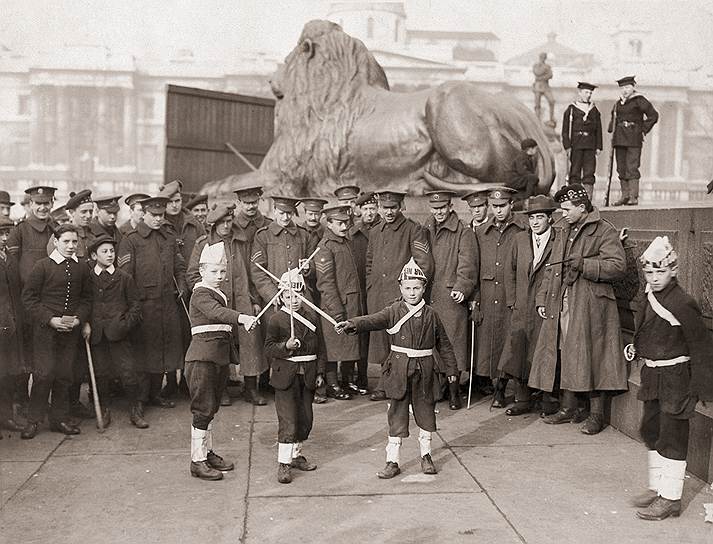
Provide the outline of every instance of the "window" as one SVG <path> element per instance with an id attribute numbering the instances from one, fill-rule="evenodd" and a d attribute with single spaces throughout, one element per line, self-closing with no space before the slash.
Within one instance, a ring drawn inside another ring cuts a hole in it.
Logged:
<path id="1" fill-rule="evenodd" d="M 18 95 L 18 109 L 17 114 L 21 116 L 25 116 L 30 114 L 30 95 Z"/>
<path id="2" fill-rule="evenodd" d="M 367 38 L 373 38 L 374 36 L 374 21 L 373 17 L 369 17 L 367 20 Z"/>

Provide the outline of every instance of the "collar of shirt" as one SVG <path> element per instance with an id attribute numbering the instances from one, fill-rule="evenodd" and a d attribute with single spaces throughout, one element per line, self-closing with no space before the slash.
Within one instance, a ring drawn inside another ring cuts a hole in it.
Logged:
<path id="1" fill-rule="evenodd" d="M 106 271 L 109 275 L 113 275 L 115 271 L 115 267 L 112 263 L 109 267 L 103 268 L 97 264 L 94 268 L 94 273 L 98 276 L 104 271 Z"/>
<path id="2" fill-rule="evenodd" d="M 72 255 L 71 257 L 67 258 L 61 255 L 57 249 L 54 249 L 48 257 L 57 264 L 62 264 L 66 260 L 70 259 L 77 263 L 78 263 L 78 259 L 76 255 Z"/>
<path id="3" fill-rule="evenodd" d="M 275 221 L 270 224 L 268 228 L 272 231 L 273 234 L 278 235 L 284 230 L 290 234 L 294 236 L 297 232 L 298 227 L 292 222 L 286 227 L 281 226 Z"/>

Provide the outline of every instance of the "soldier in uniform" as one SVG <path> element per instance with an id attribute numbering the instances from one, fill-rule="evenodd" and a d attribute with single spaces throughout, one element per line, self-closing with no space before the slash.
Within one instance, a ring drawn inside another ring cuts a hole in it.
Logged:
<path id="1" fill-rule="evenodd" d="M 366 259 L 367 295 L 367 312 L 372 313 L 378 312 L 400 296 L 398 278 L 404 265 L 413 257 L 427 277 L 432 277 L 434 266 L 427 234 L 422 226 L 404 216 L 401 210 L 405 193 L 392 191 L 377 192 L 379 212 L 384 220 L 370 230 Z M 370 332 L 368 363 L 381 365 L 386 359 L 389 353 L 388 335 L 382 329 Z M 370 397 L 373 401 L 386 400 L 381 378 L 379 384 Z"/>
<path id="2" fill-rule="evenodd" d="M 21 300 L 21 290 L 17 259 L 6 251 L 6 246 L 10 232 L 14 228 L 14 224 L 7 216 L 0 214 L 0 306 L 3 310 L 0 314 L 0 376 L 0 427 L 12 431 L 21 431 L 23 427 L 14 420 L 13 407 L 13 399 L 16 383 L 25 368 L 23 341 L 24 328 L 23 330 L 24 312 Z"/>
<path id="3" fill-rule="evenodd" d="M 21 286 L 27 281 L 35 263 L 48 255 L 47 246 L 56 226 L 50 215 L 56 189 L 52 187 L 42 186 L 37 186 L 25 189 L 26 207 L 26 216 L 10 233 L 7 243 L 7 252 L 15 256 L 18 261 L 19 273 Z M 29 403 L 28 388 L 29 372 L 23 372 L 18 378 L 18 383 L 16 392 L 17 402 L 24 407 Z M 32 358 L 32 327 L 28 318 L 25 322 L 25 330 L 23 335 L 26 365 L 31 368 Z"/>
<path id="4" fill-rule="evenodd" d="M 10 200 L 10 196 L 8 192 L 3 190 L 4 191 L 0 191 L 0 215 L 5 217 L 10 218 L 12 205 L 16 204 Z"/>
<path id="5" fill-rule="evenodd" d="M 51 430 L 69 435 L 79 434 L 81 430 L 69 421 L 68 391 L 73 375 L 73 365 L 81 339 L 82 325 L 89 320 L 92 302 L 92 293 L 89 267 L 84 262 L 80 262 L 75 255 L 78 239 L 75 226 L 68 224 L 56 228 L 55 250 L 48 256 L 37 261 L 25 283 L 22 296 L 24 306 L 30 317 L 32 325 L 32 340 L 34 347 L 32 354 L 32 368 L 33 382 L 27 423 L 20 436 L 24 439 L 31 439 L 36 436 L 39 424 L 44 420 L 51 391 L 51 406 L 49 417 Z"/>
<path id="6" fill-rule="evenodd" d="M 201 225 L 206 229 L 208 228 L 207 219 L 209 210 L 208 205 L 208 195 L 204 194 L 195 195 L 187 204 L 186 208 Z"/>
<path id="7" fill-rule="evenodd" d="M 206 218 L 211 226 L 209 233 L 197 239 L 188 267 L 187 282 L 190 289 L 200 280 L 200 256 L 204 246 L 223 242 L 227 268 L 227 273 L 219 288 L 227 297 L 228 307 L 246 315 L 256 315 L 261 309 L 259 295 L 250 280 L 248 261 L 244 257 L 243 247 L 246 243 L 245 234 L 234 222 L 234 204 L 228 205 L 215 203 Z M 239 368 L 245 382 L 245 401 L 260 406 L 267 404 L 265 398 L 259 393 L 257 385 L 258 377 L 269 369 L 263 350 L 263 331 L 259 326 L 248 332 L 243 327 L 233 332 L 233 338 L 239 350 Z M 225 393 L 221 399 L 221 405 L 227 405 L 230 400 Z"/>
<path id="8" fill-rule="evenodd" d="M 485 224 L 488 220 L 488 204 L 487 195 L 488 191 L 473 191 L 460 198 L 468 204 L 471 213 L 472 219 L 469 224 L 471 230 L 475 233 L 478 226 Z"/>
<path id="9" fill-rule="evenodd" d="M 89 237 L 88 230 L 90 224 L 92 220 L 94 209 L 94 203 L 91 197 L 92 192 L 89 190 L 83 190 L 78 193 L 71 192 L 70 197 L 64 207 L 71 218 L 71 222 L 76 228 L 79 239 L 78 246 L 75 255 L 81 260 L 88 262 L 89 256 L 87 249 L 87 245 Z M 53 235 L 48 243 L 48 254 L 52 252 L 54 248 L 54 237 Z"/>
<path id="10" fill-rule="evenodd" d="M 488 201 L 493 211 L 493 216 L 483 225 L 477 228 L 476 233 L 480 254 L 479 289 L 472 314 L 477 328 L 477 337 L 478 341 L 474 373 L 491 381 L 497 378 L 492 406 L 496 408 L 505 407 L 505 391 L 507 379 L 499 375 L 498 366 L 505 340 L 504 331 L 510 318 L 510 311 L 506 306 L 505 279 L 505 263 L 512 250 L 512 245 L 517 234 L 527 230 L 527 223 L 522 216 L 513 214 L 512 210 L 514 190 L 506 187 L 493 188 L 488 194 Z"/>
<path id="11" fill-rule="evenodd" d="M 304 208 L 305 218 L 302 227 L 315 236 L 318 241 L 322 239 L 325 233 L 325 228 L 321 221 L 322 211 L 328 201 L 320 198 L 307 198 L 300 200 Z"/>
<path id="12" fill-rule="evenodd" d="M 569 172 L 568 183 L 573 184 L 577 183 L 583 185 L 592 199 L 595 180 L 596 160 L 602 149 L 602 132 L 601 115 L 595 104 L 591 100 L 592 95 L 597 86 L 586 82 L 578 82 L 578 92 L 577 99 L 564 110 L 561 135 L 563 147 L 567 153 L 569 164 Z"/>
<path id="13" fill-rule="evenodd" d="M 361 189 L 355 185 L 344 185 L 346 186 L 341 186 L 334 190 L 334 195 L 337 197 L 338 205 L 347 205 L 351 207 L 353 216 L 358 218 L 360 215 L 360 208 L 357 203 Z"/>
<path id="14" fill-rule="evenodd" d="M 143 207 L 141 203 L 142 200 L 149 198 L 149 195 L 140 193 L 136 193 L 125 197 L 124 201 L 129 208 L 130 218 L 118 228 L 123 236 L 126 235 L 138 225 L 142 220 L 144 212 L 143 211 Z"/>
<path id="15" fill-rule="evenodd" d="M 327 230 L 319 245 L 321 251 L 315 258 L 316 284 L 320 294 L 321 308 L 337 321 L 343 321 L 350 317 L 358 316 L 365 313 L 365 295 L 361 288 L 355 259 L 348 234 L 349 224 L 351 220 L 351 208 L 348 204 L 325 208 L 324 213 L 327 219 Z M 329 322 L 322 318 L 322 325 L 327 361 L 326 372 L 327 396 L 341 400 L 351 399 L 350 393 L 358 393 L 362 392 L 355 382 L 355 365 L 361 358 L 359 337 L 346 338 L 338 336 Z M 337 380 L 337 364 L 341 360 L 342 388 Z"/>
<path id="16" fill-rule="evenodd" d="M 515 403 L 505 411 L 508 416 L 517 416 L 531 411 L 530 392 L 527 384 L 532 357 L 542 321 L 538 318 L 535 303 L 535 296 L 543 280 L 547 262 L 549 262 L 554 240 L 551 215 L 558 208 L 550 196 L 540 195 L 530 198 L 527 202 L 526 211 L 530 228 L 516 234 L 512 246 L 511 254 L 507 256 L 505 264 L 505 282 L 506 304 L 512 313 L 508 332 L 504 331 L 506 339 L 499 363 L 499 372 L 515 381 Z M 547 415 L 553 413 L 553 402 L 548 397 L 543 403 L 543 412 Z"/>
<path id="17" fill-rule="evenodd" d="M 537 312 L 543 321 L 534 354 L 530 371 L 529 386 L 551 393 L 556 385 L 556 376 L 560 375 L 561 405 L 560 411 L 544 418 L 545 423 L 556 424 L 571 422 L 576 417 L 577 393 L 588 395 L 590 403 L 590 414 L 579 429 L 585 434 L 598 434 L 604 426 L 603 413 L 606 393 L 627 390 L 627 367 L 622 355 L 621 325 L 612 283 L 623 278 L 626 272 L 626 257 L 616 229 L 600 217 L 599 211 L 593 207 L 584 186 L 573 184 L 561 189 L 554 195 L 563 212 L 562 225 L 556 233 L 549 266 L 536 297 Z"/>
<path id="18" fill-rule="evenodd" d="M 366 297 L 366 256 L 370 231 L 382 221 L 381 217 L 378 213 L 378 206 L 374 192 L 361 193 L 355 202 L 355 208 L 359 210 L 359 217 L 349 229 L 349 236 L 351 240 L 352 251 L 357 265 L 357 275 L 359 279 L 361 291 L 365 301 Z M 360 343 L 360 359 L 357 364 L 358 370 L 357 384 L 360 394 L 366 394 L 368 390 L 368 367 L 369 333 L 363 333 L 358 335 Z"/>
<path id="19" fill-rule="evenodd" d="M 184 298 L 187 291 L 185 280 L 185 264 L 172 229 L 163 221 L 168 200 L 164 197 L 154 197 L 142 201 L 145 210 L 144 220 L 120 242 L 117 261 L 119 268 L 130 274 L 135 280 L 141 300 L 142 312 L 142 321 L 132 334 L 132 343 L 137 353 L 141 353 L 143 364 L 142 372 L 139 377 L 141 402 L 165 408 L 173 408 L 175 404 L 161 396 L 161 389 L 164 373 L 175 374 L 176 369 L 182 369 L 184 352 L 181 334 L 180 315 L 183 310 L 179 304 L 179 299 Z"/>
<path id="20" fill-rule="evenodd" d="M 91 222 L 89 226 L 89 238 L 95 238 L 104 234 L 110 236 L 117 244 L 122 240 L 122 235 L 116 224 L 119 210 L 120 210 L 119 201 L 122 195 L 113 195 L 93 198 L 97 209 L 96 217 Z"/>
<path id="21" fill-rule="evenodd" d="M 246 244 L 243 248 L 245 252 L 244 257 L 247 263 L 251 257 L 250 249 L 257 231 L 272 222 L 272 219 L 264 216 L 259 209 L 259 204 L 263 194 L 263 189 L 259 186 L 252 186 L 238 189 L 234 191 L 236 198 L 236 210 L 234 221 L 237 227 L 244 232 L 244 237 Z"/>
<path id="22" fill-rule="evenodd" d="M 659 114 L 650 102 L 642 95 L 636 92 L 636 82 L 634 76 L 629 76 L 617 80 L 621 93 L 620 99 L 615 102 L 612 112 L 608 129 L 609 134 L 613 132 L 612 143 L 615 152 L 617 171 L 621 186 L 621 198 L 612 205 L 638 205 L 640 174 L 639 170 L 642 147 L 645 135 L 649 133 L 658 120 Z"/>
<path id="23" fill-rule="evenodd" d="M 438 314 L 450 339 L 465 339 L 468 334 L 468 302 L 474 292 L 479 268 L 479 253 L 475 236 L 471 230 L 462 224 L 453 208 L 451 200 L 457 194 L 451 191 L 434 191 L 425 194 L 429 197 L 429 205 L 432 216 L 425 224 L 428 235 L 435 266 L 430 293 L 430 304 Z M 458 371 L 457 380 L 449 384 L 449 409 L 456 410 L 461 408 L 459 389 L 460 373 L 469 371 L 468 344 L 457 340 L 453 345 Z"/>

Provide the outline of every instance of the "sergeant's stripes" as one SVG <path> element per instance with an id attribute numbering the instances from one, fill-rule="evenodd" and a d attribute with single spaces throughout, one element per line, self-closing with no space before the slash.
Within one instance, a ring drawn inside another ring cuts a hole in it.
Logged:
<path id="1" fill-rule="evenodd" d="M 413 245 L 415 249 L 427 254 L 430 252 L 430 246 L 428 242 L 422 242 L 417 240 L 413 240 Z"/>

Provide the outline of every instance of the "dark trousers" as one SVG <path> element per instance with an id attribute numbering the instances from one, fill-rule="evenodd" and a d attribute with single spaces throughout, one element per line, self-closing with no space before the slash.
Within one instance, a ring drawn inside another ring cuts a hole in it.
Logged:
<path id="1" fill-rule="evenodd" d="M 17 376 L 13 375 L 0 376 L 0 421 L 2 421 L 13 418 L 13 400 Z"/>
<path id="2" fill-rule="evenodd" d="M 275 406 L 278 418 L 278 443 L 291 443 L 304 441 L 309 437 L 313 424 L 313 415 L 312 404 L 315 392 L 305 387 L 304 375 L 298 374 L 291 385 L 285 390 L 275 389 Z"/>
<path id="3" fill-rule="evenodd" d="M 138 387 L 138 400 L 145 404 L 160 397 L 163 383 L 164 373 L 155 373 L 142 372 L 137 373 Z M 172 377 L 173 371 L 169 371 L 169 378 Z"/>
<path id="4" fill-rule="evenodd" d="M 185 363 L 185 372 L 191 400 L 191 411 L 193 415 L 193 427 L 205 431 L 219 409 L 221 396 L 226 386 L 229 373 L 229 365 L 219 365 L 209 362 L 196 361 Z"/>
<path id="5" fill-rule="evenodd" d="M 69 390 L 69 398 L 68 398 L 70 406 L 75 406 L 80 403 L 80 396 L 82 383 L 89 382 L 88 371 L 88 362 L 84 339 L 80 338 L 78 347 L 72 365 L 72 372 L 73 378 Z"/>
<path id="6" fill-rule="evenodd" d="M 677 418 L 671 414 L 661 411 L 659 400 L 644 401 L 644 410 L 640 430 L 641 437 L 649 450 L 655 450 L 665 458 L 677 460 L 686 460 L 688 448 L 689 428 L 689 418 Z"/>
<path id="7" fill-rule="evenodd" d="M 114 342 L 104 338 L 99 343 L 91 346 L 97 384 L 102 404 L 109 400 L 108 387 L 110 379 L 115 376 L 119 378 L 130 403 L 135 403 L 138 390 L 138 379 L 135 366 L 135 362 L 130 342 L 126 340 Z"/>
<path id="8" fill-rule="evenodd" d="M 389 437 L 409 437 L 409 404 L 411 404 L 415 422 L 421 429 L 432 432 L 436 432 L 435 404 L 427 400 L 424 393 L 424 387 L 421 373 L 417 368 L 413 373 L 409 373 L 407 380 L 407 387 L 405 396 L 401 400 L 390 399 L 390 404 L 388 412 Z"/>
<path id="9" fill-rule="evenodd" d="M 37 423 L 41 423 L 44 419 L 47 412 L 49 398 L 51 393 L 52 398 L 49 413 L 49 417 L 50 423 L 58 423 L 67 419 L 69 410 L 69 403 L 68 396 L 70 381 L 52 376 L 47 376 L 33 375 L 33 383 L 31 392 L 28 416 L 29 421 Z"/>
<path id="10" fill-rule="evenodd" d="M 569 183 L 595 184 L 596 155 L 594 149 L 571 149 L 570 160 Z"/>
<path id="11" fill-rule="evenodd" d="M 524 200 L 534 195 L 539 179 L 536 174 L 526 174 L 513 178 L 507 185 L 507 186 L 518 191 L 518 192 L 514 199 Z"/>
<path id="12" fill-rule="evenodd" d="M 640 180 L 640 175 L 639 169 L 642 147 L 625 147 L 617 146 L 615 149 L 616 164 L 618 176 L 620 180 Z"/>

